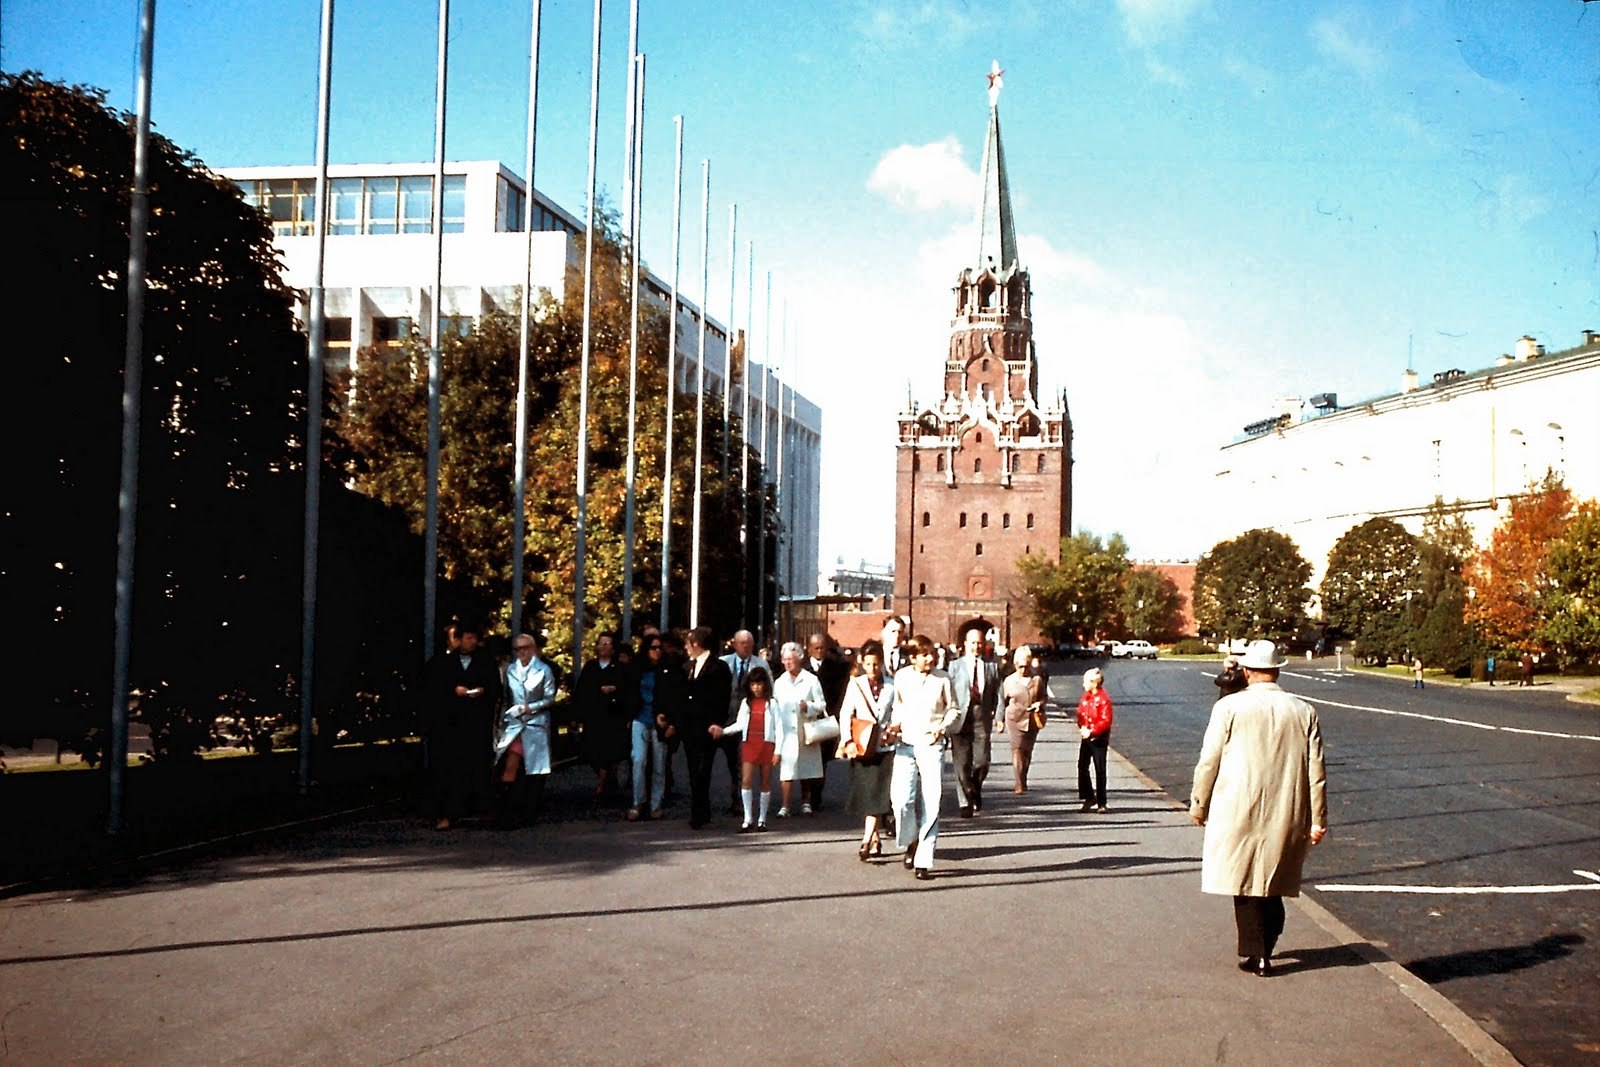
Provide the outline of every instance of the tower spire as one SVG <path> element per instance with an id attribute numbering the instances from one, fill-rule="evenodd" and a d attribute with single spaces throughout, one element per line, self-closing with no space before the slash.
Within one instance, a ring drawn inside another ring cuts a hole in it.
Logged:
<path id="1" fill-rule="evenodd" d="M 1016 244 L 1011 201 L 998 119 L 998 100 L 1004 72 L 995 60 L 988 74 L 989 120 L 981 170 L 982 194 L 979 217 L 980 244 L 977 268 L 998 271 L 1015 267 L 1017 263 Z"/>

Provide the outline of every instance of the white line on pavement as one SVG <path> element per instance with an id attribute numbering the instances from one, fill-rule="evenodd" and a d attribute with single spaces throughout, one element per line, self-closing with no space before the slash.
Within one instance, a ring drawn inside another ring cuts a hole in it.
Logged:
<path id="1" fill-rule="evenodd" d="M 1373 713 L 1401 717 L 1406 717 L 1447 724 L 1463 726 L 1486 731 L 1495 731 L 1572 740 L 1600 741 L 1600 735 L 1588 735 L 1502 726 L 1444 716 L 1437 716 L 1402 710 L 1350 704 L 1309 697 L 1315 703 L 1352 710 L 1368 711 Z"/>
<path id="2" fill-rule="evenodd" d="M 1332 678 L 1327 678 L 1287 671 L 1282 671 L 1284 675 L 1305 680 L 1321 682 L 1325 684 L 1337 684 L 1337 680 Z"/>
<path id="3" fill-rule="evenodd" d="M 1320 884 L 1315 886 L 1316 890 L 1329 892 L 1474 895 L 1487 894 L 1513 895 L 1520 894 L 1544 894 L 1589 891 L 1600 891 L 1600 878 L 1590 872 L 1575 870 L 1575 874 L 1595 879 L 1593 882 L 1563 885 L 1481 886 L 1428 886 L 1406 885 L 1338 884 Z"/>

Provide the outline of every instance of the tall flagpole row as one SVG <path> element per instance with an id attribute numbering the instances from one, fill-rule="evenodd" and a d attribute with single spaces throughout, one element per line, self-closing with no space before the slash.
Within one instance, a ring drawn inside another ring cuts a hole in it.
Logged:
<path id="1" fill-rule="evenodd" d="M 573 671 L 575 676 L 582 663 L 585 620 L 586 582 L 588 461 L 589 455 L 588 428 L 589 383 L 593 341 L 592 331 L 594 279 L 598 120 L 603 0 L 594 0 L 590 98 L 590 127 L 586 207 L 584 278 L 579 419 L 577 438 L 575 566 L 574 570 Z"/>
<path id="2" fill-rule="evenodd" d="M 673 483 L 673 445 L 675 434 L 675 400 L 677 392 L 677 353 L 680 269 L 681 263 L 681 217 L 683 150 L 683 115 L 676 115 L 674 119 L 676 138 L 673 205 L 672 268 L 671 294 L 668 321 L 669 340 L 666 379 L 666 422 L 664 436 L 664 467 L 662 499 L 661 546 L 661 593 L 659 627 L 662 631 L 668 630 L 671 588 L 672 503 Z"/>
<path id="3" fill-rule="evenodd" d="M 786 580 L 783 565 L 787 533 L 785 520 L 788 497 L 784 479 L 786 434 L 783 398 L 785 379 L 789 372 L 788 361 L 788 316 L 787 297 L 782 302 L 782 318 L 780 328 L 780 341 L 779 376 L 775 382 L 777 415 L 776 426 L 775 496 L 776 528 L 774 570 L 775 580 L 776 613 L 781 624 L 783 599 L 785 594 Z"/>
<path id="4" fill-rule="evenodd" d="M 726 334 L 724 357 L 722 400 L 721 494 L 725 502 L 729 488 L 730 452 L 731 433 L 730 420 L 733 380 L 732 348 L 734 336 L 737 261 L 736 252 L 737 224 L 737 203 L 729 203 L 729 274 L 728 319 L 725 324 Z"/>
<path id="5" fill-rule="evenodd" d="M 325 331 L 326 327 L 324 276 L 327 230 L 329 131 L 334 0 L 323 0 L 320 31 L 314 223 L 316 249 L 309 305 L 309 334 L 305 461 L 306 472 L 303 550 L 302 615 L 300 687 L 299 790 L 303 796 L 310 791 L 312 772 L 312 738 L 314 727 L 314 670 L 321 471 Z"/>
<path id="6" fill-rule="evenodd" d="M 761 425 L 759 455 L 761 463 L 761 500 L 757 526 L 757 602 L 759 626 L 764 642 L 769 634 L 770 617 L 767 601 L 767 535 L 766 488 L 769 477 L 767 463 L 770 426 L 769 382 L 772 374 L 771 351 L 772 289 L 772 273 L 767 271 L 766 278 L 761 396 Z"/>
<path id="7" fill-rule="evenodd" d="M 638 111 L 637 100 L 640 72 L 636 59 L 639 53 L 638 43 L 639 31 L 639 0 L 630 0 L 629 20 L 627 89 L 625 113 L 625 140 L 623 156 L 623 171 L 621 232 L 632 243 L 636 235 L 635 209 L 637 201 L 635 161 L 638 142 L 637 129 Z"/>
<path id="8" fill-rule="evenodd" d="M 703 467 L 706 361 L 707 307 L 709 291 L 709 221 L 710 161 L 703 160 L 701 256 L 701 278 L 697 362 L 696 436 L 692 528 L 689 625 L 694 628 L 700 625 L 703 488 Z"/>
<path id="9" fill-rule="evenodd" d="M 517 391 L 515 404 L 514 477 L 511 624 L 512 639 L 523 631 L 526 543 L 526 492 L 529 424 L 528 389 L 532 319 L 535 309 L 533 278 L 533 265 L 537 107 L 541 20 L 541 0 L 532 0 L 524 175 L 525 187 L 523 220 L 524 238 L 524 263 L 518 357 Z"/>
<path id="10" fill-rule="evenodd" d="M 753 241 L 747 241 L 747 310 L 744 342 L 742 346 L 742 359 L 740 400 L 741 406 L 740 440 L 741 472 L 740 517 L 741 619 L 750 620 L 752 606 L 749 591 L 750 536 L 749 485 L 750 376 L 752 363 L 750 353 L 753 341 L 753 300 L 754 296 Z"/>
<path id="11" fill-rule="evenodd" d="M 123 802 L 128 745 L 128 724 L 140 431 L 147 236 L 148 224 L 148 151 L 155 14 L 155 0 L 142 0 L 139 14 L 133 159 L 129 227 L 129 251 L 126 281 L 125 353 L 115 592 L 115 617 L 111 700 L 107 832 L 115 834 L 123 829 Z"/>
<path id="12" fill-rule="evenodd" d="M 629 386 L 627 440 L 625 479 L 625 520 L 621 638 L 624 643 L 631 642 L 633 619 L 635 519 L 636 515 L 636 450 L 640 300 L 641 255 L 639 250 L 643 123 L 646 56 L 637 54 L 632 57 L 634 92 L 632 101 L 636 112 L 630 123 L 635 143 L 630 146 L 631 165 L 629 187 L 631 200 L 629 215 L 633 225 L 628 247 L 631 266 L 630 294 L 631 316 L 629 354 Z"/>
<path id="13" fill-rule="evenodd" d="M 443 192 L 445 163 L 449 0 L 439 0 L 438 9 L 434 170 L 433 177 L 431 216 L 434 256 L 427 404 L 427 437 L 424 574 L 424 657 L 433 657 L 437 635 L 437 593 L 443 318 L 442 266 L 443 258 Z"/>

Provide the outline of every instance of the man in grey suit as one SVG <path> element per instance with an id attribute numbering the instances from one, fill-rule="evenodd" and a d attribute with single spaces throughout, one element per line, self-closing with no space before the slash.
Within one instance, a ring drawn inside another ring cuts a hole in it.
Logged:
<path id="1" fill-rule="evenodd" d="M 960 817 L 969 818 L 982 810 L 982 786 L 990 765 L 990 737 L 999 694 L 998 668 L 993 659 L 985 654 L 984 635 L 980 627 L 972 626 L 963 633 L 963 653 L 951 661 L 947 669 L 955 696 L 967 712 L 959 731 L 950 739 L 952 758 L 956 771 Z"/>

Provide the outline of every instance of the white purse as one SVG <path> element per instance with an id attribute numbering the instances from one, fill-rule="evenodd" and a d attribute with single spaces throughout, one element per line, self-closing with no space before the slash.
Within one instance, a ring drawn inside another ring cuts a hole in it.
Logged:
<path id="1" fill-rule="evenodd" d="M 817 719 L 805 721 L 801 724 L 801 739 L 803 744 L 810 745 L 826 741 L 839 739 L 841 735 L 841 728 L 838 718 L 832 715 L 825 715 Z"/>

